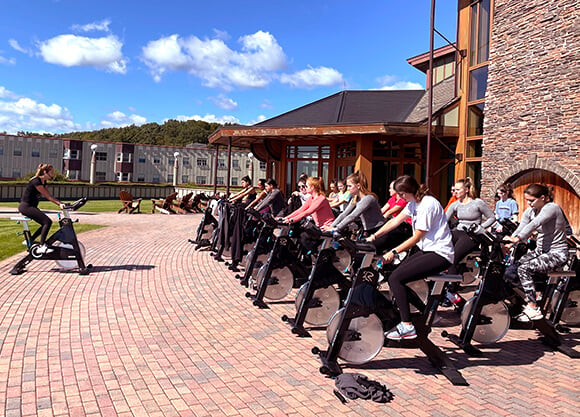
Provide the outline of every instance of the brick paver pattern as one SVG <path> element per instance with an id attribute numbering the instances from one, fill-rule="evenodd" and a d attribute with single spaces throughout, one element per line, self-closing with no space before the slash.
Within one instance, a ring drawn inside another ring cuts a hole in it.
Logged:
<path id="1" fill-rule="evenodd" d="M 319 361 L 310 351 L 313 346 L 327 347 L 325 331 L 315 331 L 312 338 L 297 338 L 280 319 L 282 314 L 295 315 L 293 293 L 284 301 L 269 304 L 271 308 L 263 311 L 253 306 L 231 271 L 211 258 L 207 251 L 198 251 L 186 240 L 192 237 L 201 215 L 103 214 L 74 213 L 83 223 L 109 223 L 108 227 L 79 235 L 87 249 L 86 262 L 95 265 L 89 276 L 61 271 L 53 261 L 34 261 L 23 276 L 10 276 L 9 271 L 22 254 L 0 262 L 0 415 L 8 417 L 27 416 L 357 416 L 580 416 L 579 362 L 544 346 L 535 331 L 511 331 L 498 343 L 483 348 L 484 357 L 471 358 L 439 335 L 443 327 L 435 328 L 431 337 L 454 361 L 471 386 L 455 387 L 435 370 L 421 351 L 413 349 L 383 349 L 377 358 L 364 366 L 345 368 L 345 372 L 360 372 L 386 385 L 396 397 L 386 405 L 358 399 L 343 405 L 333 394 L 334 381 L 318 373 Z M 459 332 L 456 314 L 447 309 L 441 313 L 448 332 Z M 579 345 L 578 328 L 563 337 L 570 345 Z M 3 210 L 2 218 L 14 214 Z"/>

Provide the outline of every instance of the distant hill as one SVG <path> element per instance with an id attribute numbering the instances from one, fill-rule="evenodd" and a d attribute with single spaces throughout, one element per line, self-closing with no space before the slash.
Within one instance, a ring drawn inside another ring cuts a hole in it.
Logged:
<path id="1" fill-rule="evenodd" d="M 49 135 L 53 137 L 77 139 L 89 141 L 116 142 L 157 145 L 174 146 L 185 146 L 192 143 L 198 143 L 207 144 L 209 135 L 222 126 L 222 124 L 191 120 L 187 121 L 168 120 L 164 124 L 160 125 L 156 123 L 149 123 L 139 126 L 134 125 L 118 128 L 110 128 L 93 131 L 81 132 L 73 132 L 54 135 Z M 19 134 L 24 134 L 24 132 L 19 132 Z"/>

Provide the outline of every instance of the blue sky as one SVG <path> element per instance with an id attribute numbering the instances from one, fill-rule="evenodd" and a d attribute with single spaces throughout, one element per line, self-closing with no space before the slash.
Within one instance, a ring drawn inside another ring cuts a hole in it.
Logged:
<path id="1" fill-rule="evenodd" d="M 10 0 L 3 2 L 0 23 L 0 132 L 14 133 L 22 131 L 59 133 L 156 122 L 161 124 L 169 119 L 251 124 L 272 117 L 343 90 L 394 89 L 417 89 L 425 87 L 425 75 L 408 64 L 406 59 L 428 51 L 430 0 L 316 0 L 302 1 L 216 0 L 205 2 L 185 0 Z M 455 40 L 457 0 L 438 0 L 436 12 L 436 28 L 450 40 Z M 436 36 L 436 46 L 443 46 L 445 41 Z"/>

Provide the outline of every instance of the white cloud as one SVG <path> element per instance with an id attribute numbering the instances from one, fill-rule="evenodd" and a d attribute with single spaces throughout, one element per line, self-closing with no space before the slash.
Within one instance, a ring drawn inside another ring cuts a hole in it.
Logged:
<path id="1" fill-rule="evenodd" d="M 260 105 L 259 107 L 263 109 L 267 109 L 271 110 L 275 108 L 274 107 L 268 99 L 264 99 L 264 100 Z"/>
<path id="2" fill-rule="evenodd" d="M 112 35 L 99 38 L 91 38 L 69 34 L 63 34 L 40 43 L 40 52 L 45 61 L 54 64 L 61 65 L 66 67 L 81 66 L 93 67 L 125 75 L 127 60 L 123 55 L 121 50 L 123 45 L 116 36 Z"/>
<path id="3" fill-rule="evenodd" d="M 328 86 L 344 84 L 344 80 L 342 74 L 333 68 L 323 67 L 314 68 L 310 67 L 309 68 L 292 74 L 283 74 L 279 77 L 281 82 L 295 88 L 313 88 L 321 86 Z"/>
<path id="4" fill-rule="evenodd" d="M 160 81 L 165 71 L 184 71 L 202 79 L 205 86 L 212 87 L 218 87 L 228 91 L 235 87 L 248 88 L 257 88 L 266 86 L 272 81 L 275 72 L 284 68 L 286 64 L 286 57 L 281 47 L 270 33 L 259 31 L 251 35 L 244 36 L 239 39 L 241 51 L 235 51 L 229 48 L 223 40 L 224 36 L 222 32 L 217 33 L 214 39 L 200 39 L 194 36 L 187 38 L 182 38 L 176 34 L 149 42 L 142 50 L 142 59 L 150 69 L 152 75 L 155 81 Z"/>
<path id="5" fill-rule="evenodd" d="M 247 124 L 248 125 L 253 125 L 261 122 L 267 119 L 268 118 L 264 115 L 260 115 L 258 116 L 257 116 L 256 120 L 249 121 Z"/>
<path id="6" fill-rule="evenodd" d="M 405 81 L 400 81 L 399 77 L 394 75 L 386 75 L 376 79 L 380 86 L 378 89 L 381 90 L 423 90 L 424 88 L 421 84 L 413 82 Z"/>
<path id="7" fill-rule="evenodd" d="M 139 126 L 146 123 L 148 121 L 145 117 L 135 114 L 127 115 L 120 111 L 114 111 L 114 112 L 107 114 L 105 118 L 99 123 L 100 128 L 111 128 L 128 126 L 133 125 Z"/>
<path id="8" fill-rule="evenodd" d="M 219 123 L 223 124 L 228 123 L 234 124 L 238 124 L 241 122 L 235 116 L 227 115 L 222 116 L 218 116 L 211 114 L 206 114 L 205 116 L 201 116 L 197 115 L 189 116 L 180 115 L 175 118 L 175 120 L 182 121 L 194 120 L 203 121 L 210 123 Z"/>
<path id="9" fill-rule="evenodd" d="M 30 51 L 29 51 L 24 48 L 14 39 L 9 39 L 8 42 L 11 47 L 16 50 L 22 53 L 26 54 L 30 54 Z"/>
<path id="10" fill-rule="evenodd" d="M 13 58 L 6 58 L 0 55 L 0 65 L 14 65 L 16 62 L 17 61 Z"/>
<path id="11" fill-rule="evenodd" d="M 111 23 L 110 19 L 105 19 L 99 22 L 94 22 L 84 25 L 73 25 L 70 29 L 76 32 L 82 32 L 101 31 L 106 33 L 110 33 L 109 27 Z"/>
<path id="12" fill-rule="evenodd" d="M 19 98 L 13 93 L 7 90 L 3 87 L 0 87 L 0 131 L 5 131 L 11 134 L 15 134 L 19 131 L 50 132 L 67 132 L 76 130 L 80 130 L 80 125 L 74 123 L 73 118 L 67 108 L 61 106 L 56 104 L 47 105 L 28 98 Z"/>
<path id="13" fill-rule="evenodd" d="M 216 97 L 210 97 L 209 99 L 217 106 L 225 110 L 229 111 L 234 110 L 238 108 L 238 103 L 236 102 L 232 99 L 227 97 L 222 94 L 221 94 Z"/>

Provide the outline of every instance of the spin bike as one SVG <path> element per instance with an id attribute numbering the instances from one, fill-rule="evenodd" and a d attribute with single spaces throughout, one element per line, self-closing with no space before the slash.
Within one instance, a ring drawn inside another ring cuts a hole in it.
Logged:
<path id="1" fill-rule="evenodd" d="M 277 225 L 278 234 L 275 239 L 272 249 L 265 264 L 258 270 L 255 281 L 256 293 L 252 295 L 249 291 L 245 295 L 252 300 L 254 305 L 264 309 L 269 307 L 264 301 L 264 297 L 271 300 L 280 300 L 286 297 L 294 287 L 301 285 L 307 278 L 310 272 L 310 268 L 304 263 L 304 253 L 302 253 L 299 242 L 300 228 L 298 223 L 292 223 L 288 224 L 276 221 Z M 249 283 L 250 288 L 255 286 Z"/>
<path id="2" fill-rule="evenodd" d="M 308 231 L 314 237 L 322 240 L 313 266 L 308 279 L 298 290 L 295 300 L 296 314 L 293 319 L 284 314 L 281 318 L 291 326 L 292 333 L 302 337 L 307 337 L 311 336 L 304 326 L 305 322 L 315 327 L 326 326 L 339 308 L 342 302 L 346 297 L 339 293 L 346 293 L 351 284 L 347 276 L 352 265 L 353 254 L 341 246 L 337 239 L 330 232 Z M 338 283 L 339 291 L 334 287 Z"/>
<path id="3" fill-rule="evenodd" d="M 412 340 L 390 341 L 386 344 L 384 330 L 393 327 L 401 320 L 392 303 L 383 296 L 376 288 L 379 276 L 375 246 L 365 242 L 353 242 L 345 239 L 341 242 L 346 246 L 350 246 L 356 253 L 362 255 L 361 265 L 354 275 L 352 285 L 344 305 L 332 318 L 327 328 L 328 349 L 323 351 L 317 347 L 312 348 L 312 353 L 319 356 L 322 366 L 318 369 L 323 375 L 336 376 L 343 372 L 337 359 L 356 364 L 362 364 L 374 359 L 384 346 L 410 347 L 421 349 L 433 364 L 454 385 L 469 385 L 445 353 L 428 338 L 440 301 L 445 295 L 445 286 L 451 282 L 461 282 L 462 275 L 436 275 L 417 282 L 431 282 L 432 287 L 425 303 L 419 297 L 408 285 L 409 300 L 417 309 L 412 315 L 412 320 L 417 332 L 417 338 Z M 381 312 L 382 319 L 377 316 L 376 312 L 367 300 L 371 297 L 377 297 L 382 301 Z"/>
<path id="4" fill-rule="evenodd" d="M 16 264 L 9 273 L 13 275 L 18 275 L 26 272 L 25 267 L 34 260 L 54 260 L 63 270 L 70 270 L 78 268 L 80 276 L 89 274 L 92 264 L 85 265 L 84 261 L 85 249 L 81 242 L 79 242 L 70 217 L 70 211 L 75 211 L 82 207 L 87 201 L 87 198 L 82 198 L 70 204 L 66 204 L 62 210 L 62 217 L 59 213 L 59 222 L 60 228 L 45 241 L 46 245 L 53 251 L 49 253 L 39 253 L 39 244 L 32 241 L 32 234 L 29 226 L 30 218 L 22 216 L 14 217 L 10 218 L 23 225 L 23 231 L 17 234 L 22 235 L 26 238 L 27 255 Z"/>
<path id="5" fill-rule="evenodd" d="M 253 209 L 246 209 L 249 215 L 258 221 L 257 229 L 259 229 L 254 245 L 248 251 L 245 257 L 244 264 L 245 269 L 243 275 L 237 273 L 235 278 L 240 279 L 240 284 L 248 288 L 250 280 L 254 279 L 261 266 L 267 262 L 268 256 L 273 247 L 274 241 L 273 231 L 279 224 L 268 214 L 261 214 L 257 211 Z"/>
<path id="6" fill-rule="evenodd" d="M 482 247 L 482 261 L 480 267 L 483 271 L 479 285 L 474 295 L 465 305 L 461 314 L 462 329 L 459 336 L 442 332 L 442 336 L 447 338 L 471 356 L 482 356 L 481 350 L 472 345 L 472 340 L 485 344 L 489 344 L 499 341 L 507 332 L 510 327 L 522 329 L 535 329 L 542 333 L 544 343 L 572 358 L 580 358 L 580 353 L 568 346 L 563 345 L 554 323 L 546 318 L 546 311 L 543 310 L 544 318 L 521 324 L 510 318 L 522 308 L 524 295 L 522 290 L 507 283 L 504 279 L 506 264 L 510 264 L 528 249 L 526 244 L 522 243 L 513 247 L 510 255 L 505 258 L 502 248 L 502 242 L 503 236 L 496 236 L 486 231 L 475 233 L 475 228 L 467 231 L 473 239 L 480 240 Z M 549 295 L 545 291 L 542 299 L 545 307 L 551 303 L 545 298 Z M 559 308 L 566 307 L 564 302 Z M 560 313 L 556 311 L 555 316 Z"/>
<path id="7" fill-rule="evenodd" d="M 211 245 L 211 241 L 214 231 L 218 227 L 218 222 L 213 215 L 210 206 L 209 201 L 204 212 L 201 220 L 196 230 L 195 238 L 187 240 L 191 243 L 196 245 L 195 250 L 197 250 L 203 247 L 207 247 Z"/>

